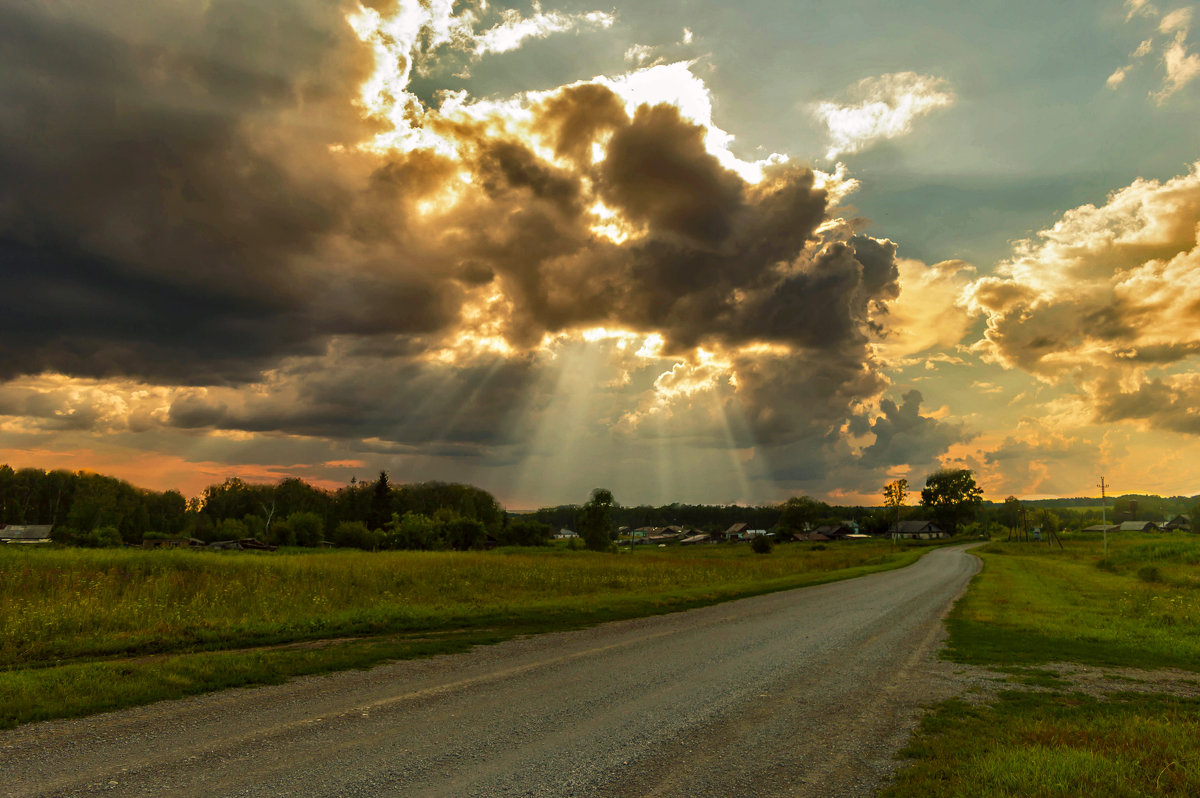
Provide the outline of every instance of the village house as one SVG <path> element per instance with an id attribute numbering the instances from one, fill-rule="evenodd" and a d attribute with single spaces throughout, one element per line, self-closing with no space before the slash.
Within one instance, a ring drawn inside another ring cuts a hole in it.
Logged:
<path id="1" fill-rule="evenodd" d="M 1159 531 L 1159 527 L 1154 522 L 1148 521 L 1125 521 L 1120 524 L 1119 531 L 1124 532 L 1155 532 Z"/>
<path id="2" fill-rule="evenodd" d="M 935 539 L 946 538 L 950 535 L 934 522 L 926 520 L 910 520 L 900 522 L 889 527 L 889 534 L 902 539 Z"/>
<path id="3" fill-rule="evenodd" d="M 845 524 L 840 524 L 836 525 L 821 525 L 814 529 L 811 534 L 816 534 L 830 540 L 841 540 L 845 539 L 849 536 L 856 534 L 856 530 Z"/>

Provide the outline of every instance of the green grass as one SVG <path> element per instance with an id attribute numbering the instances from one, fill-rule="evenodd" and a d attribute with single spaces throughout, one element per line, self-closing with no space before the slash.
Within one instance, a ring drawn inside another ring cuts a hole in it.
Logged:
<path id="1" fill-rule="evenodd" d="M 1200 796 L 1200 751 L 1194 743 L 1200 734 L 1200 700 L 1122 694 L 1104 701 L 1068 693 L 1044 695 L 1006 691 L 991 706 L 973 707 L 961 701 L 948 702 L 923 720 L 920 734 L 902 754 L 915 763 L 898 774 L 895 784 L 881 794 L 887 798 L 906 796 L 993 798 L 1022 798 L 1038 796 L 1102 796 L 1118 798 L 1140 796 Z"/>
<path id="2" fill-rule="evenodd" d="M 984 558 L 984 568 L 948 618 L 950 659 L 973 664 L 1029 665 L 1063 660 L 1100 666 L 1200 668 L 1200 539 L 1183 533 L 1153 536 L 1110 536 L 1108 557 L 1103 559 L 1099 542 L 1066 540 L 1065 551 L 1044 545 L 1005 543 L 974 550 Z"/>
<path id="3" fill-rule="evenodd" d="M 959 662 L 990 666 L 1011 674 L 1014 683 L 1049 688 L 1051 692 L 1005 692 L 990 706 L 972 707 L 960 701 L 948 702 L 926 717 L 917 736 L 903 755 L 911 760 L 885 796 L 1200 796 L 1200 756 L 1194 743 L 1200 733 L 1200 700 L 1121 691 L 1101 700 L 1070 691 L 1070 681 L 1036 665 L 1061 661 L 1096 667 L 1117 666 L 1147 669 L 1172 667 L 1200 672 L 1200 538 L 1180 533 L 1109 535 L 1109 555 L 1104 558 L 1100 538 L 1067 539 L 1064 550 L 1036 544 L 1004 543 L 977 549 L 985 565 L 949 618 L 948 657 Z"/>
<path id="4" fill-rule="evenodd" d="M 555 549 L 484 552 L 290 552 L 274 554 L 0 547 L 0 728 L 47 718 L 78 715 L 239 685 L 276 683 L 297 675 L 366 667 L 388 660 L 452 652 L 525 634 L 577 628 L 605 621 L 680 610 L 735 598 L 842 579 L 910 564 L 923 549 L 903 547 L 893 554 L 887 542 L 848 542 L 817 549 L 801 544 L 778 546 L 771 555 L 754 555 L 745 545 L 641 550 L 630 556 Z"/>

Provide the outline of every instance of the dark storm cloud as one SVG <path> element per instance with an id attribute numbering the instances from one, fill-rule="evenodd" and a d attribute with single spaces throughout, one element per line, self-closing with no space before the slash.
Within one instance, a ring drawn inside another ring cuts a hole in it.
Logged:
<path id="1" fill-rule="evenodd" d="M 1131 420 L 1143 421 L 1159 429 L 1188 434 L 1200 434 L 1200 416 L 1195 399 L 1200 380 L 1176 377 L 1167 379 L 1156 378 L 1145 381 L 1132 390 L 1125 390 L 1113 381 L 1106 381 L 1090 386 L 1091 399 L 1094 404 L 1097 422 L 1104 423 Z"/>
<path id="2" fill-rule="evenodd" d="M 427 150 L 378 154 L 354 149 L 376 132 L 351 103 L 372 65 L 337 4 L 297 1 L 282 6 L 216 0 L 201 7 L 140 13 L 138 4 L 72 5 L 61 16 L 37 6 L 0 7 L 0 246 L 7 284 L 0 294 L 0 378 L 44 372 L 213 388 L 176 394 L 163 423 L 172 428 L 244 430 L 377 442 L 382 447 L 443 443 L 454 451 L 512 443 L 510 417 L 536 380 L 530 353 L 550 334 L 598 325 L 662 335 L 665 355 L 688 357 L 698 345 L 732 356 L 747 436 L 780 452 L 833 446 L 847 422 L 888 385 L 867 343 L 898 291 L 895 244 L 849 233 L 852 223 L 827 226 L 830 198 L 808 167 L 770 165 L 761 183 L 749 184 L 705 149 L 707 130 L 668 105 L 643 105 L 630 114 L 614 91 L 596 83 L 550 92 L 530 109 L 534 143 L 522 129 L 429 113 L 423 124 L 457 149 L 457 161 Z M 454 339 L 464 318 L 491 295 L 501 297 L 490 335 L 503 336 L 515 354 L 471 364 L 428 360 L 426 353 Z M 598 200 L 635 229 L 620 244 L 593 231 Z M 772 344 L 787 354 L 736 354 L 751 344 Z M 877 434 L 902 438 L 886 409 Z M 252 394 L 234 388 L 251 382 L 266 386 Z M 779 468 L 804 469 L 782 455 Z"/>
<path id="3" fill-rule="evenodd" d="M 945 452 L 950 445 L 968 438 L 961 426 L 920 415 L 921 394 L 914 389 L 904 394 L 900 405 L 889 399 L 882 400 L 880 407 L 883 414 L 870 423 L 870 430 L 875 434 L 875 441 L 861 452 L 860 463 L 869 467 L 882 467 L 905 464 L 926 465 L 936 464 L 938 456 Z"/>
<path id="4" fill-rule="evenodd" d="M 350 263 L 311 264 L 314 257 L 334 257 L 341 240 L 367 241 L 377 202 L 342 176 L 329 147 L 367 134 L 346 101 L 366 69 L 337 7 L 314 4 L 274 10 L 246 3 L 213 2 L 197 17 L 175 20 L 165 7 L 124 38 L 82 5 L 66 19 L 37 6 L 0 9 L 0 235 L 6 285 L 0 296 L 0 377 L 49 370 L 84 376 L 131 376 L 176 382 L 231 383 L 252 379 L 281 356 L 319 352 L 330 334 L 434 330 L 455 315 L 444 288 L 402 261 L 394 244 L 357 249 Z M 189 33 L 185 41 L 172 41 L 174 23 Z M 118 3 L 111 11 L 117 21 L 128 8 Z"/>
<path id="5" fill-rule="evenodd" d="M 552 137 L 556 155 L 568 157 L 579 167 L 590 165 L 592 144 L 604 134 L 626 126 L 629 121 L 622 102 L 609 88 L 596 84 L 583 84 L 565 88 L 546 100 L 539 110 L 539 120 Z"/>
<path id="6" fill-rule="evenodd" d="M 437 443 L 483 445 L 507 443 L 513 425 L 506 423 L 514 410 L 522 405 L 532 363 L 529 358 L 494 359 L 471 366 L 448 366 L 395 357 L 333 356 L 317 363 L 305 362 L 286 368 L 279 376 L 281 388 L 261 395 L 239 393 L 230 397 L 219 392 L 207 398 L 188 394 L 175 399 L 169 411 L 169 425 L 185 428 L 201 426 L 252 432 L 284 431 L 292 434 L 339 439 L 375 439 L 380 446 Z"/>
<path id="7" fill-rule="evenodd" d="M 743 207 L 744 184 L 738 176 L 724 168 L 704 147 L 704 129 L 681 119 L 678 109 L 669 105 L 643 106 L 637 109 L 633 122 L 618 130 L 608 144 L 606 157 L 599 170 L 602 196 L 637 222 L 646 224 L 659 235 L 676 235 L 702 247 L 720 247 L 727 239 Z"/>

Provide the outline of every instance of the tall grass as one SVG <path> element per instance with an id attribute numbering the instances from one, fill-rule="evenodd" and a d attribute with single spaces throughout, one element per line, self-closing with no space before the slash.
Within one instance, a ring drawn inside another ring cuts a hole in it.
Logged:
<path id="1" fill-rule="evenodd" d="M 771 556 L 756 556 L 743 547 L 641 551 L 627 556 L 564 551 L 516 552 L 381 552 L 340 551 L 267 555 L 219 552 L 0 548 L 0 669 L 80 658 L 250 646 L 323 637 L 491 625 L 523 618 L 601 613 L 636 606 L 651 612 L 672 606 L 824 581 L 850 569 L 871 569 L 913 561 L 915 552 L 889 553 L 886 544 L 869 542 L 815 549 L 800 545 L 779 547 Z"/>

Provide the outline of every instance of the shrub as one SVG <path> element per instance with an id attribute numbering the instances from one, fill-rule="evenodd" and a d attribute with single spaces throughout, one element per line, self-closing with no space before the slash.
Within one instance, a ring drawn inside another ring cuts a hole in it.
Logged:
<path id="1" fill-rule="evenodd" d="M 767 554 L 771 552 L 772 548 L 771 540 L 765 535 L 756 535 L 751 542 L 751 548 L 753 552 L 760 554 Z"/>
<path id="2" fill-rule="evenodd" d="M 1141 581 L 1149 583 L 1157 583 L 1162 581 L 1162 576 L 1157 566 L 1147 565 L 1138 569 L 1137 576 Z"/>
<path id="3" fill-rule="evenodd" d="M 367 550 L 374 548 L 374 540 L 371 532 L 362 521 L 342 521 L 337 524 L 331 538 L 331 542 L 340 547 L 352 547 Z"/>
<path id="4" fill-rule="evenodd" d="M 77 543 L 82 546 L 96 548 L 115 547 L 123 545 L 123 541 L 117 528 L 113 526 L 102 526 L 82 535 L 77 538 Z"/>

